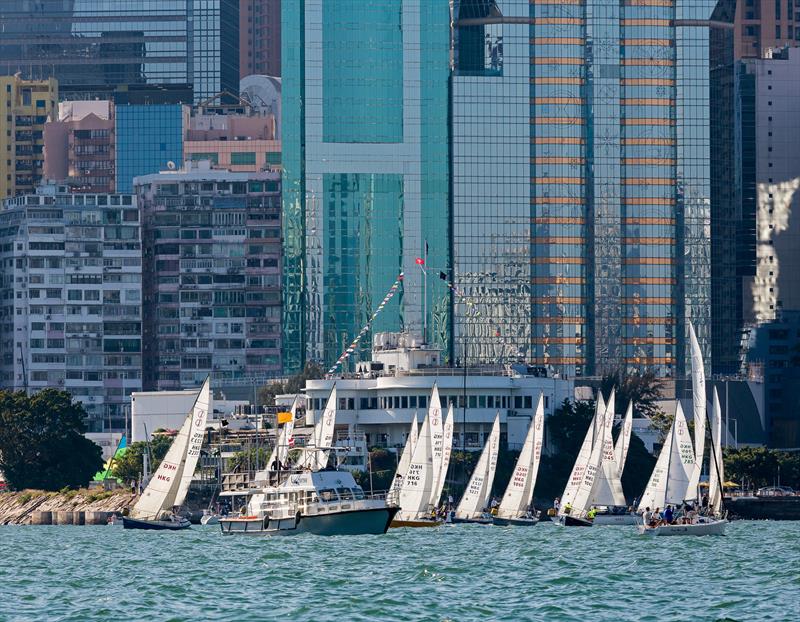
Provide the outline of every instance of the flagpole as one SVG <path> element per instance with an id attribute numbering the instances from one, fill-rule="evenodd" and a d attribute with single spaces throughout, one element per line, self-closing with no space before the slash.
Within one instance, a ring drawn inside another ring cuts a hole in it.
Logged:
<path id="1" fill-rule="evenodd" d="M 423 328 L 422 343 L 427 345 L 427 273 L 427 269 L 428 247 L 427 240 L 425 240 L 425 247 L 423 259 L 424 259 L 423 282 Z"/>

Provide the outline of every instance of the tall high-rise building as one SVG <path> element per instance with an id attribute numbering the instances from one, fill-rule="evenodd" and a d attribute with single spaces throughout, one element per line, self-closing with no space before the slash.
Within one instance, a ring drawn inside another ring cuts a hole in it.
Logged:
<path id="1" fill-rule="evenodd" d="M 58 99 L 58 85 L 54 79 L 32 81 L 24 80 L 17 76 L 0 76 L 0 201 L 8 197 L 23 194 L 32 193 L 41 180 L 44 164 L 44 131 L 45 125 L 55 112 Z"/>
<path id="2" fill-rule="evenodd" d="M 691 320 L 709 360 L 711 347 L 711 230 L 713 149 L 729 149 L 720 168 L 732 172 L 732 104 L 713 121 L 727 139 L 711 142 L 711 91 L 733 99 L 732 68 L 733 1 L 681 0 L 609 3 L 604 0 L 464 0 L 447 3 L 361 2 L 352 14 L 350 6 L 307 0 L 290 9 L 283 7 L 285 219 L 286 363 L 301 349 L 309 358 L 334 361 L 378 307 L 392 271 L 404 268 L 405 280 L 398 306 L 379 314 L 380 330 L 402 328 L 448 348 L 451 360 L 479 364 L 523 362 L 566 375 L 600 374 L 615 370 L 652 368 L 661 376 L 682 376 L 688 365 L 685 338 Z M 454 283 L 452 299 L 437 277 L 433 292 L 413 263 L 420 256 L 432 276 L 441 272 Z M 416 165 L 422 174 L 420 199 L 412 192 Z M 719 62 L 726 63 L 726 75 L 711 75 Z M 423 258 L 426 247 L 442 254 Z M 382 224 L 375 215 L 393 219 Z"/>
<path id="3" fill-rule="evenodd" d="M 457 2 L 453 91 L 453 258 L 456 285 L 476 306 L 474 314 L 455 311 L 455 352 L 466 346 L 466 358 L 480 363 L 519 359 L 565 375 L 598 374 L 618 369 L 652 368 L 661 376 L 681 376 L 686 368 L 685 337 L 689 320 L 694 323 L 705 352 L 709 356 L 711 284 L 710 262 L 711 142 L 710 131 L 711 29 L 732 27 L 724 19 L 725 2 L 689 0 L 613 3 L 597 0 L 566 2 L 507 0 L 495 2 Z"/>
<path id="4" fill-rule="evenodd" d="M 163 101 L 158 85 L 189 85 L 193 87 L 195 101 L 201 101 L 222 91 L 238 92 L 239 68 L 239 0 L 142 0 L 135 2 L 111 2 L 107 0 L 0 0 L 0 73 L 11 75 L 20 71 L 27 78 L 57 77 L 63 96 L 107 95 L 109 88 L 129 85 L 141 89 L 143 85 L 152 86 L 150 101 Z"/>
<path id="5" fill-rule="evenodd" d="M 49 387 L 67 390 L 87 409 L 89 432 L 123 429 L 131 392 L 141 390 L 142 254 L 139 212 L 132 194 L 70 194 L 67 187 L 49 185 L 38 188 L 36 193 L 7 200 L 0 214 L 0 388 L 34 391 Z"/>
<path id="6" fill-rule="evenodd" d="M 277 77 L 281 77 L 281 0 L 240 0 L 239 11 L 239 32 L 240 74 L 242 78 L 249 75 L 257 74 Z"/>
<path id="7" fill-rule="evenodd" d="M 793 0 L 739 0 L 736 4 L 735 31 L 735 50 L 736 58 L 760 58 L 767 49 L 789 45 L 797 46 L 800 41 L 800 6 Z"/>
<path id="8" fill-rule="evenodd" d="M 448 93 L 450 61 L 450 4 L 425 0 L 306 0 L 282 4 L 283 85 L 283 124 L 284 354 L 285 368 L 298 369 L 305 360 L 335 361 L 380 307 L 372 326 L 375 331 L 406 330 L 430 343 L 449 347 L 450 311 L 448 288 L 437 272 L 449 272 L 450 241 L 448 193 Z M 384 297 L 400 274 L 405 274 L 401 291 L 382 306 Z M 369 338 L 362 340 L 357 355 L 369 356 Z"/>
<path id="9" fill-rule="evenodd" d="M 206 160 L 184 169 L 137 177 L 134 185 L 142 209 L 144 226 L 144 385 L 146 390 L 171 390 L 198 386 L 211 373 L 217 386 L 250 380 L 254 385 L 281 372 L 281 327 L 281 240 L 280 173 L 271 172 L 243 173 L 212 169 Z"/>
<path id="10" fill-rule="evenodd" d="M 800 311 L 800 288 L 797 283 L 800 272 L 800 218 L 796 215 L 800 209 L 800 162 L 797 145 L 800 140 L 800 48 L 784 48 L 779 50 L 769 50 L 763 59 L 745 59 L 740 68 L 741 125 L 748 138 L 747 146 L 750 150 L 742 160 L 742 179 L 752 190 L 744 196 L 743 209 L 753 214 L 757 233 L 755 274 L 744 283 L 744 320 L 750 323 L 761 323 L 779 320 L 783 311 Z"/>

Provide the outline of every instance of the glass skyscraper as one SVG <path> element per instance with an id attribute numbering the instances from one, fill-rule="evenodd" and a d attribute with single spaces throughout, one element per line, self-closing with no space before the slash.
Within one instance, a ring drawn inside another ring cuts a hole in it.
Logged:
<path id="1" fill-rule="evenodd" d="M 715 0 L 643 0 L 610 3 L 606 0 L 497 0 L 458 3 L 455 25 L 455 74 L 453 88 L 453 242 L 456 283 L 479 306 L 477 317 L 455 311 L 455 356 L 465 347 L 469 362 L 523 361 L 569 375 L 598 374 L 621 369 L 651 367 L 663 376 L 682 375 L 687 366 L 684 340 L 688 320 L 693 322 L 708 357 L 710 327 L 710 31 L 731 26 L 712 17 Z"/>
<path id="2" fill-rule="evenodd" d="M 301 356 L 332 361 L 355 336 L 400 268 L 407 273 L 401 298 L 381 315 L 375 330 L 404 329 L 420 334 L 420 307 L 427 310 L 428 341 L 446 347 L 451 361 L 471 364 L 524 363 L 567 375 L 595 375 L 617 370 L 652 368 L 661 376 L 681 376 L 688 367 L 684 341 L 691 320 L 709 358 L 711 323 L 711 95 L 716 31 L 732 31 L 730 0 L 497 0 L 330 2 L 306 0 L 283 10 L 284 105 L 284 197 L 286 361 L 300 363 Z M 452 277 L 457 292 L 451 299 L 439 280 L 423 305 L 414 258 L 422 256 L 427 242 L 429 271 Z"/>
<path id="3" fill-rule="evenodd" d="M 238 93 L 239 67 L 238 0 L 138 0 L 134 3 L 115 0 L 0 0 L 0 72 L 11 75 L 19 71 L 27 78 L 57 77 L 62 95 L 105 93 L 109 87 L 192 84 L 197 102 L 223 91 Z"/>
<path id="4" fill-rule="evenodd" d="M 282 6 L 283 55 L 284 271 L 284 362 L 288 371 L 300 367 L 305 359 L 334 362 L 368 320 L 400 273 L 405 273 L 402 288 L 375 320 L 373 331 L 404 330 L 447 349 L 450 330 L 449 292 L 437 272 L 449 270 L 450 245 L 448 193 L 448 86 L 450 59 L 450 4 L 425 0 L 304 0 Z M 426 281 L 416 259 L 424 260 L 431 277 Z M 367 337 L 358 355 L 367 353 L 371 344 Z"/>
<path id="5" fill-rule="evenodd" d="M 168 169 L 171 161 L 175 168 L 181 168 L 183 160 L 183 139 L 184 127 L 188 124 L 189 108 L 178 104 L 161 104 L 159 105 L 135 105 L 117 106 L 115 126 L 116 140 L 116 187 L 118 192 L 133 193 L 133 179 L 140 175 L 154 174 Z"/>

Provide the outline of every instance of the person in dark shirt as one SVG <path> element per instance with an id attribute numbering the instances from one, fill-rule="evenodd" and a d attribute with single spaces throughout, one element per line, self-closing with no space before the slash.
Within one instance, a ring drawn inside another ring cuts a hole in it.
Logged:
<path id="1" fill-rule="evenodd" d="M 672 524 L 673 520 L 673 512 L 672 507 L 668 505 L 665 510 L 664 512 L 664 516 L 663 517 L 666 524 Z"/>

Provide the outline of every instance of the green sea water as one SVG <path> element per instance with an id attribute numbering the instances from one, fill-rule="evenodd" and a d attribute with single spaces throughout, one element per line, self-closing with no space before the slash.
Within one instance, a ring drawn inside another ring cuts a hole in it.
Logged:
<path id="1" fill-rule="evenodd" d="M 546 522 L 532 528 L 504 528 L 475 525 L 449 525 L 434 529 L 396 529 L 383 536 L 347 537 L 292 536 L 271 538 L 223 537 L 215 527 L 197 527 L 177 533 L 130 531 L 117 527 L 0 527 L 0 621 L 102 621 L 305 620 L 346 622 L 355 620 L 452 621 L 469 620 L 797 620 L 800 615 L 800 522 L 736 522 L 729 525 L 726 537 L 652 538 L 637 536 L 633 527 L 559 528 Z"/>

